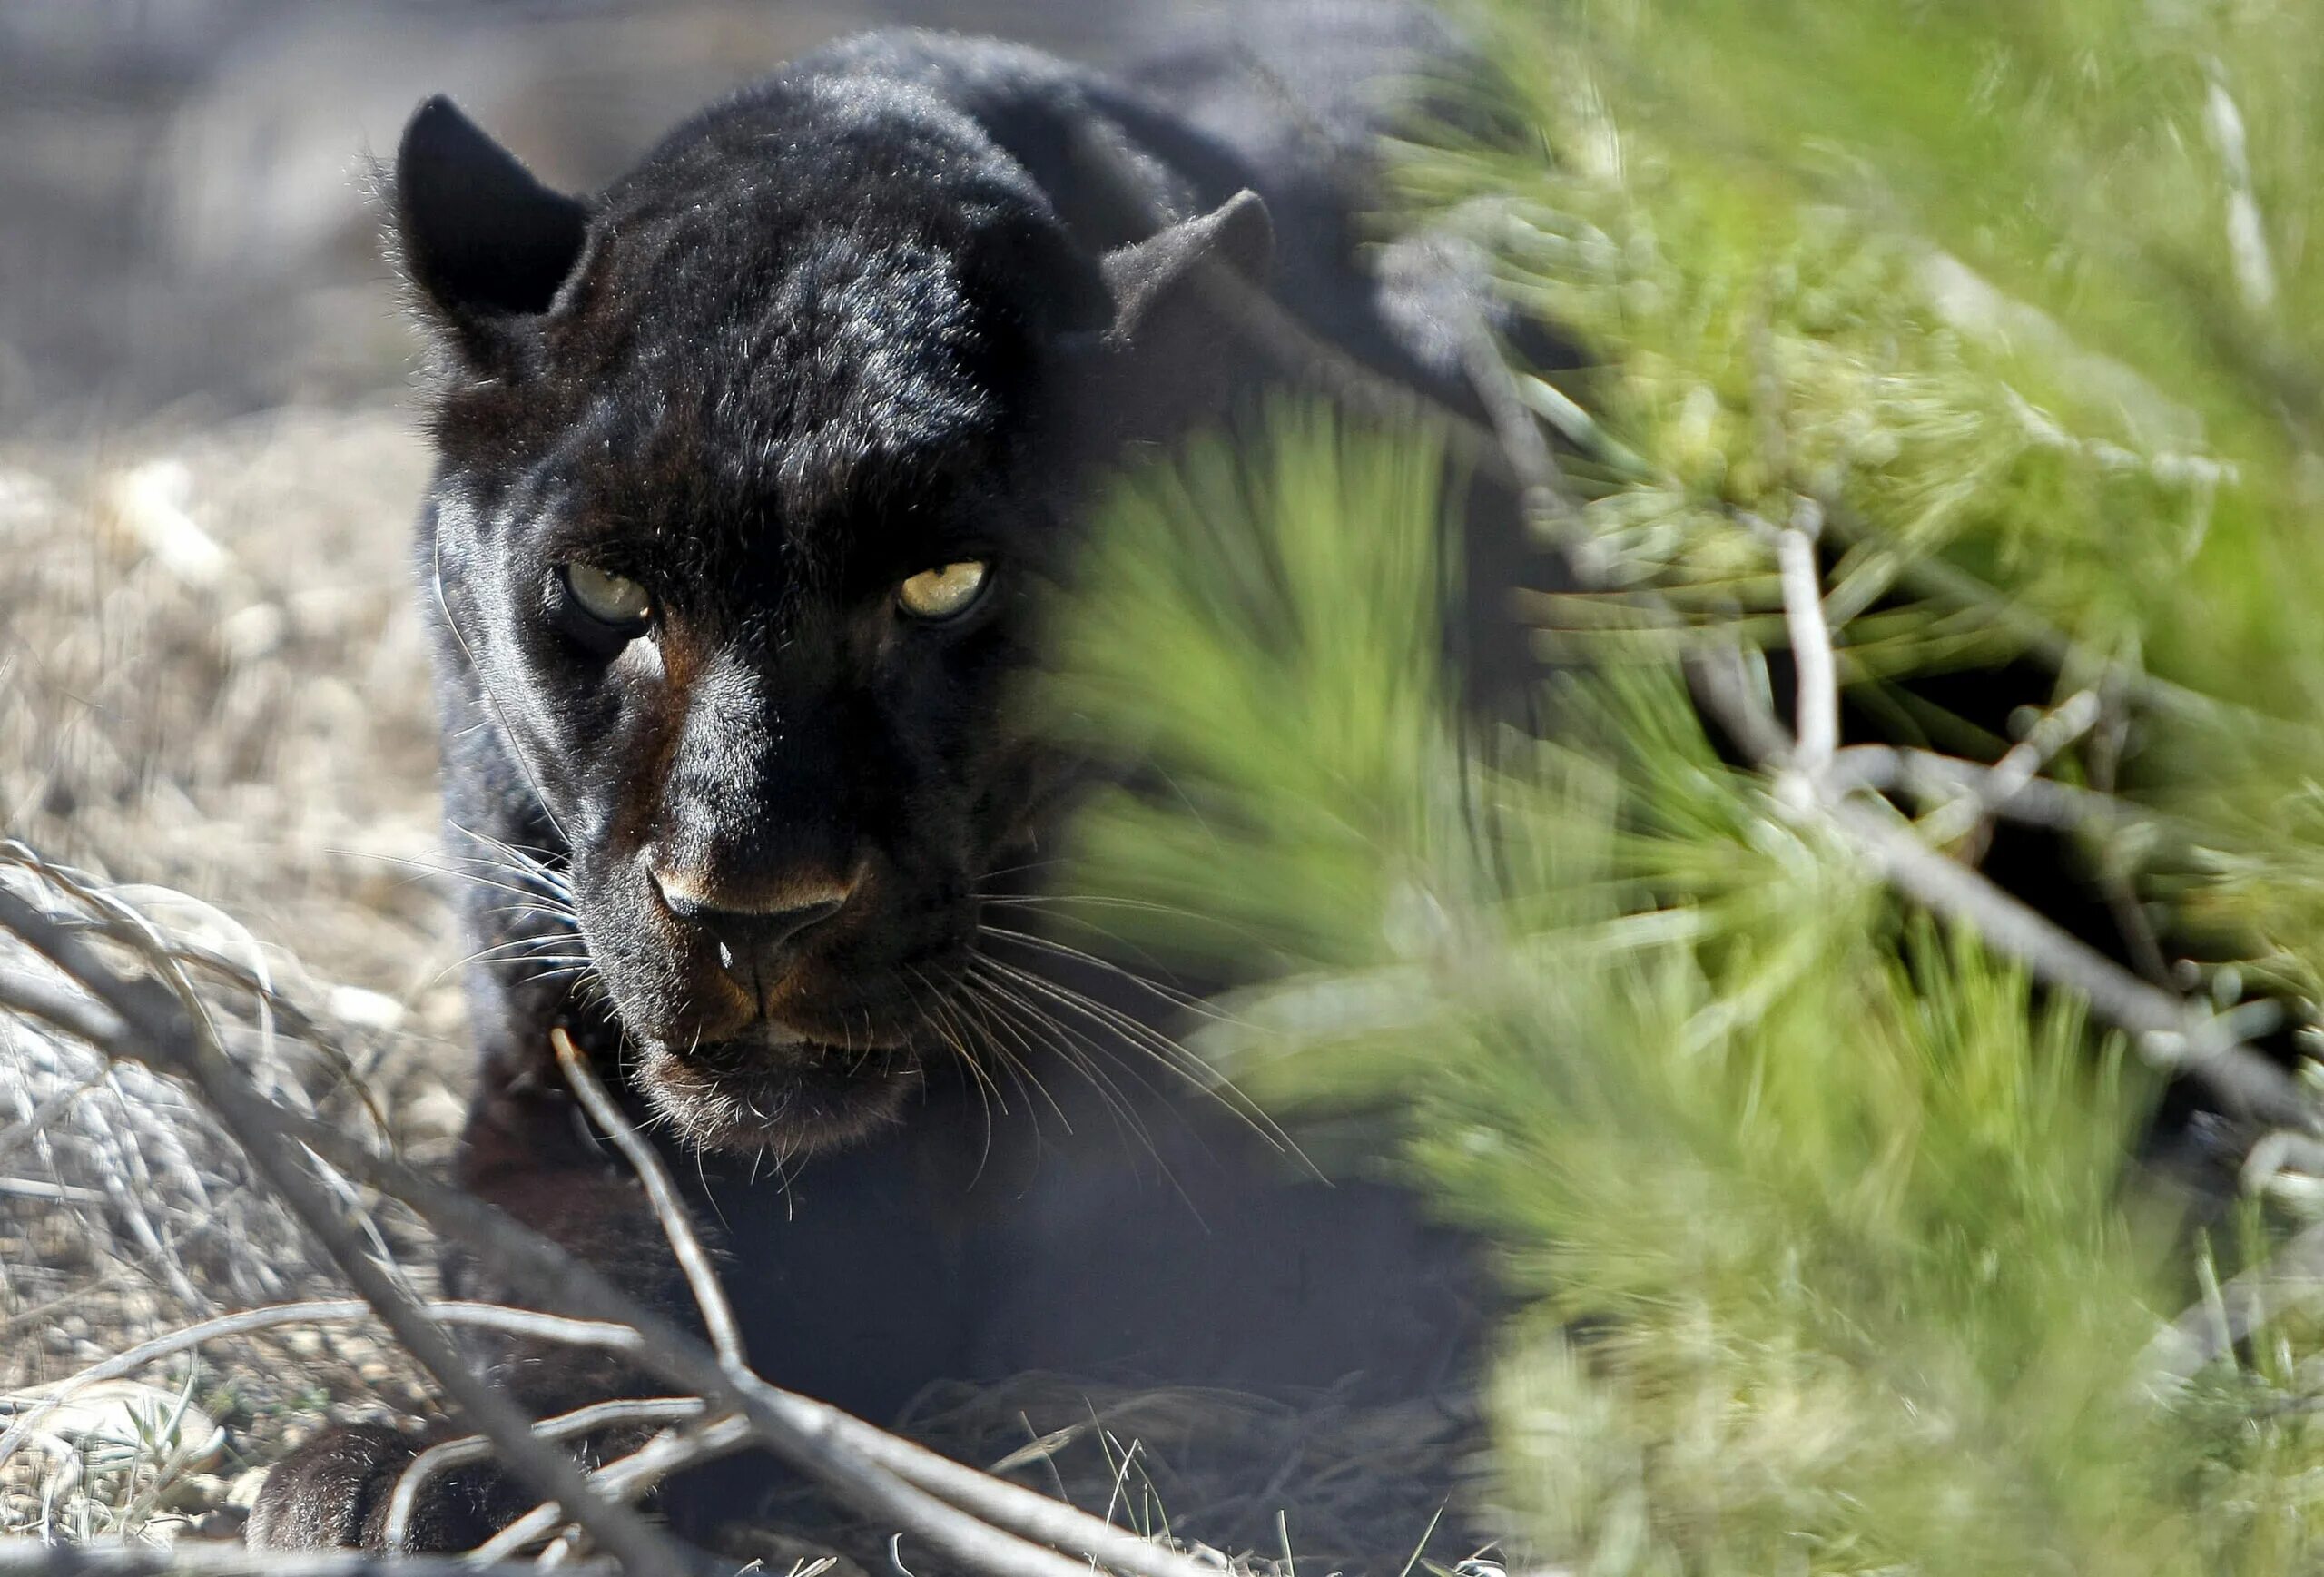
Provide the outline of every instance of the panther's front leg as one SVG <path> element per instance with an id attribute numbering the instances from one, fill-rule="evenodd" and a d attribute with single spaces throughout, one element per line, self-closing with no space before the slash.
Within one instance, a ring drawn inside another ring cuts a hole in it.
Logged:
<path id="1" fill-rule="evenodd" d="M 396 1486 L 424 1449 L 451 1436 L 446 1428 L 413 1434 L 380 1425 L 359 1425 L 329 1430 L 271 1470 L 247 1524 L 246 1541 L 252 1549 L 357 1548 L 377 1552 L 448 1552 L 476 1547 L 527 1509 L 533 1498 L 493 1464 L 474 1464 L 436 1474 L 416 1498 L 400 1537 L 390 1542 L 389 1523 Z"/>

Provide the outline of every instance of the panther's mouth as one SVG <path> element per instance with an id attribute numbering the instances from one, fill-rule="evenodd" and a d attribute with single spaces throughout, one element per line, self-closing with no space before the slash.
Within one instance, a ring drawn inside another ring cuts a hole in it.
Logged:
<path id="1" fill-rule="evenodd" d="M 753 1036 L 683 1050 L 649 1047 L 637 1069 L 637 1082 L 652 1109 L 694 1148 L 731 1154 L 763 1154 L 787 1160 L 853 1142 L 895 1119 L 923 1079 L 918 1057 L 907 1047 L 863 1049 Z"/>

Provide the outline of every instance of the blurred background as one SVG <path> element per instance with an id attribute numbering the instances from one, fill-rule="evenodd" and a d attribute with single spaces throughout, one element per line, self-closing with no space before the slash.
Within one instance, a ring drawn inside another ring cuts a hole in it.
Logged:
<path id="1" fill-rule="evenodd" d="M 1164 35 L 1200 7 L 1175 0 L 1133 6 L 1021 0 L 9 0 L 0 15 L 0 434 L 79 435 L 163 413 L 208 420 L 292 403 L 360 399 L 399 385 L 410 347 L 397 320 L 363 188 L 366 157 L 390 153 L 404 119 L 424 95 L 446 91 L 555 183 L 585 190 L 615 174 L 679 117 L 803 49 L 862 26 L 905 24 L 1008 34 L 1077 54 L 1108 55 L 1134 37 Z"/>

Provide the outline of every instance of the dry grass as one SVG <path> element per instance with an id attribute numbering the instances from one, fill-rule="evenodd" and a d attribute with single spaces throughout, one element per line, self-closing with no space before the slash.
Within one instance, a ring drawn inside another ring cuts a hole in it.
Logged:
<path id="1" fill-rule="evenodd" d="M 1443 1494 L 1465 1451 L 1476 1449 L 1476 1421 L 1461 1411 L 1422 1404 L 1365 1409 L 1324 1392 L 1287 1403 L 1217 1391 L 1095 1386 L 1067 1377 L 1029 1374 L 993 1386 L 942 1386 L 919 1398 L 903 1422 L 907 1432 L 954 1455 L 1153 1536 L 1235 1558 L 1235 1570 L 1260 1577 L 1377 1569 L 1382 1552 L 1416 1551 L 1433 1528 L 1446 1534 L 1428 1545 L 1438 1557 L 1459 1543 L 1451 1531 L 1471 1520 Z M 861 1532 L 838 1531 L 833 1544 L 862 1554 Z"/>
<path id="2" fill-rule="evenodd" d="M 340 1022 L 401 1142 L 423 1158 L 441 1153 L 459 1110 L 458 998 L 445 968 L 456 952 L 434 864 L 434 752 L 422 642 L 408 605 L 402 563 L 425 454 L 402 416 L 383 410 L 283 416 L 201 433 L 158 432 L 72 454 L 0 455 L 0 828 L 98 876 L 197 892 L 216 908 L 146 892 L 153 913 L 260 973 L 293 1001 Z M 0 1394 L 20 1394 L 125 1346 L 216 1312 L 335 1288 L 281 1207 L 252 1188 L 246 1161 L 173 1084 L 16 1024 L 0 1023 Z M 363 1334 L 299 1331 L 222 1344 L 63 1429 L 0 1473 L 0 1528 L 163 1535 L 218 1510 L 237 1468 L 335 1413 L 417 1410 L 425 1399 L 402 1355 Z M 284 1065 L 282 1083 L 330 1100 L 335 1072 Z M 190 1420 L 205 1425 L 200 1451 L 182 1448 Z"/>
<path id="3" fill-rule="evenodd" d="M 346 414 L 302 413 L 256 419 L 208 432 L 124 439 L 65 457 L 0 454 L 0 823 L 62 862 L 202 895 L 271 941 L 291 940 L 315 978 L 381 993 L 430 1032 L 457 1034 L 457 1000 L 440 975 L 451 946 L 438 892 L 414 874 L 436 862 L 433 731 L 423 641 L 406 591 L 409 521 L 425 479 L 425 449 L 404 414 L 385 409 Z"/>

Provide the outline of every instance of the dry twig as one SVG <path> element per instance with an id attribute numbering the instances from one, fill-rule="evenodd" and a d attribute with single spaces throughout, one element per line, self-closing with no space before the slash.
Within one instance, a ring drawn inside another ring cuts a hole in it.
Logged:
<path id="1" fill-rule="evenodd" d="M 350 1552 L 270 1552 L 247 1550 L 238 1544 L 183 1542 L 172 1546 L 127 1544 L 104 1546 L 41 1543 L 27 1539 L 0 1540 L 0 1577 L 539 1577 L 531 1563 L 479 1564 L 467 1560 L 410 1556 L 381 1557 Z M 566 1567 L 576 1577 L 610 1577 L 620 1569 L 612 1562 L 596 1560 Z"/>

